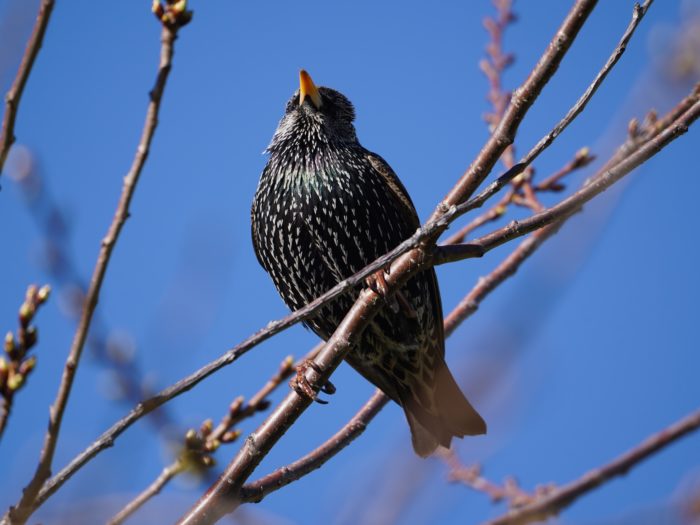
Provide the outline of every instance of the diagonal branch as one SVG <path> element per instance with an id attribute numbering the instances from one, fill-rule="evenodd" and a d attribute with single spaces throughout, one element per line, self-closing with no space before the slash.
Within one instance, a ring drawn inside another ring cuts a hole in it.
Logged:
<path id="1" fill-rule="evenodd" d="M 29 39 L 16 76 L 10 89 L 5 96 L 5 109 L 0 136 L 0 176 L 1 176 L 7 156 L 12 145 L 15 141 L 14 127 L 22 95 L 36 58 L 41 47 L 54 5 L 55 0 L 42 0 L 32 33 Z"/>
<path id="2" fill-rule="evenodd" d="M 692 432 L 700 428 L 700 410 L 697 410 L 674 424 L 651 436 L 641 443 L 602 467 L 590 471 L 577 480 L 554 490 L 542 497 L 537 499 L 532 503 L 511 511 L 501 517 L 489 521 L 484 525 L 523 525 L 537 521 L 542 521 L 557 514 L 581 497 L 594 489 L 618 476 L 624 475 L 631 469 L 652 455 Z"/>
<path id="3" fill-rule="evenodd" d="M 172 63 L 174 41 L 177 37 L 178 26 L 162 25 L 160 61 L 154 87 L 150 93 L 150 100 L 142 133 L 131 168 L 125 177 L 122 191 L 113 220 L 103 240 L 84 303 L 82 314 L 72 343 L 55 400 L 51 408 L 48 428 L 35 474 L 25 489 L 18 505 L 9 510 L 9 522 L 20 524 L 26 521 L 38 504 L 37 497 L 45 482 L 50 477 L 53 458 L 63 417 L 79 362 L 110 259 L 120 233 L 129 215 L 129 208 L 138 181 L 147 158 L 158 121 L 158 116 L 163 94 Z"/>

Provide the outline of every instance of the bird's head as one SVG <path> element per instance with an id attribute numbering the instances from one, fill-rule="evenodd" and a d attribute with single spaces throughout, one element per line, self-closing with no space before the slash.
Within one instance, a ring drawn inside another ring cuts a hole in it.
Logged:
<path id="1" fill-rule="evenodd" d="M 273 151 L 279 148 L 298 147 L 312 147 L 324 144 L 345 144 L 357 142 L 354 125 L 355 113 L 353 105 L 344 95 L 335 90 L 325 87 L 317 87 L 304 69 L 299 72 L 300 86 L 287 103 L 285 113 L 278 126 L 268 150 Z"/>

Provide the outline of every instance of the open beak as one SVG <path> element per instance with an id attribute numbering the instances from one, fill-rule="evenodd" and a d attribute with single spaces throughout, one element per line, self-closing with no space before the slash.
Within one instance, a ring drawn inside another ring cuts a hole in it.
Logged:
<path id="1" fill-rule="evenodd" d="M 300 90 L 299 105 L 301 106 L 304 102 L 305 98 L 308 97 L 316 108 L 316 109 L 320 109 L 322 103 L 320 94 L 317 87 L 313 82 L 310 76 L 306 71 L 302 69 L 299 74 L 300 82 Z"/>

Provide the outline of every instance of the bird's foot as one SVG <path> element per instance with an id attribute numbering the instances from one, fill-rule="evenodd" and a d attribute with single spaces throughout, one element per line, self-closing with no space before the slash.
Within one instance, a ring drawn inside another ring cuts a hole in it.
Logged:
<path id="1" fill-rule="evenodd" d="M 368 287 L 383 298 L 387 297 L 389 292 L 387 282 L 386 284 L 385 275 L 389 275 L 389 271 L 387 267 L 387 269 L 381 269 L 370 275 L 365 278 L 365 282 L 367 287 Z"/>
<path id="2" fill-rule="evenodd" d="M 388 286 L 385 279 L 385 275 L 390 275 L 389 266 L 386 269 L 380 270 L 369 276 L 365 279 L 366 285 L 381 297 L 386 299 L 388 292 Z M 395 295 L 396 300 L 391 302 L 389 306 L 395 314 L 402 310 L 402 314 L 409 318 L 414 319 L 418 317 L 415 310 L 402 291 L 399 290 Z"/>
<path id="3" fill-rule="evenodd" d="M 309 367 L 321 375 L 321 371 L 315 363 L 311 360 L 307 359 L 298 366 L 296 376 L 291 379 L 289 385 L 300 395 L 305 396 L 314 401 L 320 404 L 328 404 L 328 401 L 323 400 L 318 397 L 318 393 L 311 386 L 306 376 L 306 372 Z M 320 387 L 320 391 L 330 395 L 334 394 L 336 390 L 335 386 L 329 381 L 325 381 L 327 382 Z"/>

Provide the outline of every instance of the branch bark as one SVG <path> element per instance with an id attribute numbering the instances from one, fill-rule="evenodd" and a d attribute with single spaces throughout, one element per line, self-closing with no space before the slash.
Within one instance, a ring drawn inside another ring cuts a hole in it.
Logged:
<path id="1" fill-rule="evenodd" d="M 5 97 L 5 109 L 0 136 L 0 177 L 2 174 L 5 162 L 10 149 L 15 140 L 14 127 L 22 95 L 36 58 L 42 45 L 44 36 L 54 7 L 55 0 L 42 0 L 32 32 L 28 42 L 17 73 L 12 85 Z"/>
<path id="2" fill-rule="evenodd" d="M 690 433 L 700 428 L 700 410 L 697 410 L 674 424 L 651 436 L 641 443 L 607 464 L 585 474 L 577 480 L 553 491 L 532 503 L 511 511 L 502 517 L 489 521 L 483 525 L 523 525 L 537 521 L 542 521 L 558 513 L 584 495 L 601 485 L 619 476 L 625 475 L 628 471 L 650 456 Z"/>

